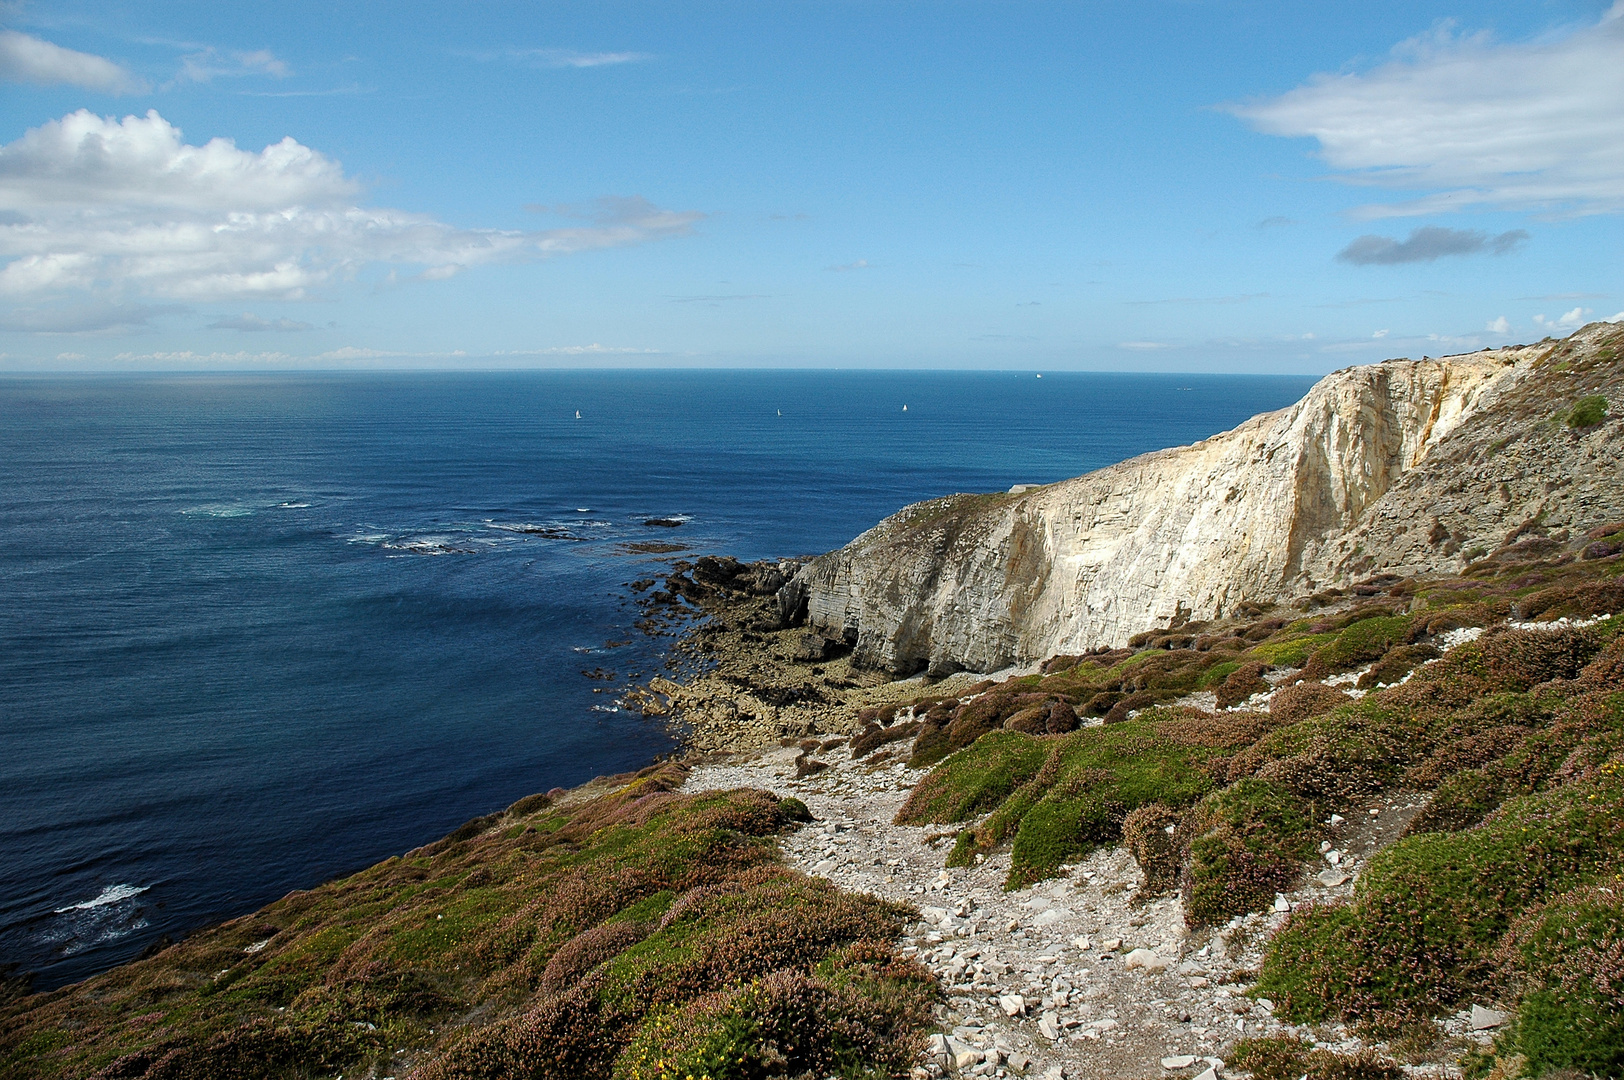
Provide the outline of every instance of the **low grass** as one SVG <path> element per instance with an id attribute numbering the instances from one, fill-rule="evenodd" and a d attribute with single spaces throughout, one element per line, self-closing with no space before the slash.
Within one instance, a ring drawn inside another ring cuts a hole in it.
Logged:
<path id="1" fill-rule="evenodd" d="M 1567 413 L 1564 419 L 1568 427 L 1578 429 L 1593 427 L 1603 422 L 1608 415 L 1608 403 L 1606 398 L 1599 395 L 1591 395 L 1579 399 Z"/>

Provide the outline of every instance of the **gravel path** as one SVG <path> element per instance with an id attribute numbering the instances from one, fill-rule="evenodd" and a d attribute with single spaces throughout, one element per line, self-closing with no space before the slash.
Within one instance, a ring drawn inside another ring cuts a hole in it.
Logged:
<path id="1" fill-rule="evenodd" d="M 917 1077 L 949 1074 L 1062 1076 L 1073 1078 L 1198 1076 L 1210 1067 L 1221 1075 L 1223 1051 L 1242 1035 L 1307 1033 L 1275 1021 L 1265 1004 L 1245 996 L 1237 975 L 1257 966 L 1266 932 L 1286 916 L 1281 912 L 1252 916 L 1215 931 L 1187 932 L 1179 899 L 1169 896 L 1135 905 L 1140 873 L 1125 849 L 1102 851 L 1067 869 L 1067 875 L 1015 893 L 1001 888 L 1009 867 L 1008 852 L 996 854 L 973 869 L 942 869 L 952 833 L 891 823 L 921 773 L 893 760 L 876 765 L 850 761 L 843 746 L 815 756 L 830 768 L 803 779 L 796 779 L 797 746 L 694 769 L 687 790 L 757 787 L 802 798 L 817 820 L 781 842 L 788 863 L 840 886 L 914 904 L 925 918 L 909 927 L 902 947 L 938 974 L 949 1002 L 940 1012 L 941 1034 L 923 1048 Z M 1332 894 L 1312 880 L 1301 899 Z"/>

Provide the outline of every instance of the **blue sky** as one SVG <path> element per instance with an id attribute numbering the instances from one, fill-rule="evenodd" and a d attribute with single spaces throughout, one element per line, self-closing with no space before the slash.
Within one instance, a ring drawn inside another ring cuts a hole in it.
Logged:
<path id="1" fill-rule="evenodd" d="M 1474 3 L 684 3 L 293 3 L 0 3 L 0 370 L 266 367 L 831 366 L 1319 372 L 1396 355 L 1438 355 L 1553 335 L 1624 313 L 1624 2 Z"/>

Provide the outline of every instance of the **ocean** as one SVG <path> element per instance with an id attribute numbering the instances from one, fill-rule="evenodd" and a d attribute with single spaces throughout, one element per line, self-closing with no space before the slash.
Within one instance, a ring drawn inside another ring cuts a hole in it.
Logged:
<path id="1" fill-rule="evenodd" d="M 136 375 L 0 378 L 0 967 L 32 973 L 39 990 L 82 979 L 172 938 L 420 845 L 527 794 L 640 767 L 674 745 L 664 727 L 615 705 L 615 690 L 659 671 L 669 640 L 639 634 L 629 581 L 657 576 L 670 561 L 626 546 L 652 540 L 750 559 L 829 551 L 907 503 L 952 492 L 998 490 L 1070 477 L 1148 450 L 1195 441 L 1301 397 L 1308 377 L 942 372 L 574 371 L 509 373 Z"/>

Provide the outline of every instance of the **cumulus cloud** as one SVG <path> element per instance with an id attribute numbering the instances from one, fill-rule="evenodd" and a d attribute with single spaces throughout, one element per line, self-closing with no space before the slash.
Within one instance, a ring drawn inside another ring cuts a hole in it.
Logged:
<path id="1" fill-rule="evenodd" d="M 541 231 L 454 228 L 427 215 L 359 205 L 360 187 L 335 161 L 289 137 L 256 153 L 240 149 L 228 138 L 194 146 L 155 111 L 118 120 L 80 111 L 40 126 L 0 149 L 0 260 L 0 296 L 35 297 L 87 291 L 104 295 L 139 295 L 189 301 L 299 299 L 330 283 L 351 278 L 370 263 L 422 267 L 421 276 L 437 280 L 478 265 L 528 261 L 685 235 L 703 214 L 663 210 L 636 196 L 605 199 L 578 211 L 579 224 Z"/>
<path id="2" fill-rule="evenodd" d="M 240 315 L 221 319 L 208 325 L 208 329 L 228 329 L 249 332 L 295 332 L 313 329 L 312 324 L 293 320 L 283 317 L 271 321 L 249 312 L 244 312 Z"/>
<path id="3" fill-rule="evenodd" d="M 1552 320 L 1542 314 L 1535 314 L 1532 321 L 1538 326 L 1545 329 L 1561 329 L 1570 330 L 1578 328 L 1584 324 L 1587 316 L 1592 313 L 1592 309 L 1577 306 Z"/>
<path id="4" fill-rule="evenodd" d="M 146 85 L 119 65 L 102 57 L 65 48 L 17 31 L 0 31 L 0 79 L 12 82 L 46 85 L 68 85 L 115 94 L 145 91 Z"/>
<path id="5" fill-rule="evenodd" d="M 1486 251 L 1500 256 L 1514 250 L 1530 238 L 1525 230 L 1512 230 L 1493 236 L 1477 231 L 1428 226 L 1413 230 L 1408 238 L 1402 241 L 1379 235 L 1369 234 L 1358 237 L 1337 255 L 1338 260 L 1358 265 L 1387 265 L 1434 261 L 1443 256 L 1476 254 Z"/>
<path id="6" fill-rule="evenodd" d="M 1486 330 L 1492 334 L 1501 335 L 1505 335 L 1510 331 L 1511 325 L 1505 316 L 1499 316 L 1486 326 Z"/>
<path id="7" fill-rule="evenodd" d="M 1320 156 L 1350 182 L 1422 192 L 1413 199 L 1364 207 L 1361 214 L 1371 217 L 1415 215 L 1477 207 L 1544 210 L 1580 214 L 1624 211 L 1624 0 L 1618 0 L 1599 23 L 1529 42 L 1500 43 L 1487 34 L 1460 34 L 1449 24 L 1397 46 L 1387 62 L 1367 72 L 1319 75 L 1284 95 L 1227 107 L 1264 134 L 1317 139 Z"/>

